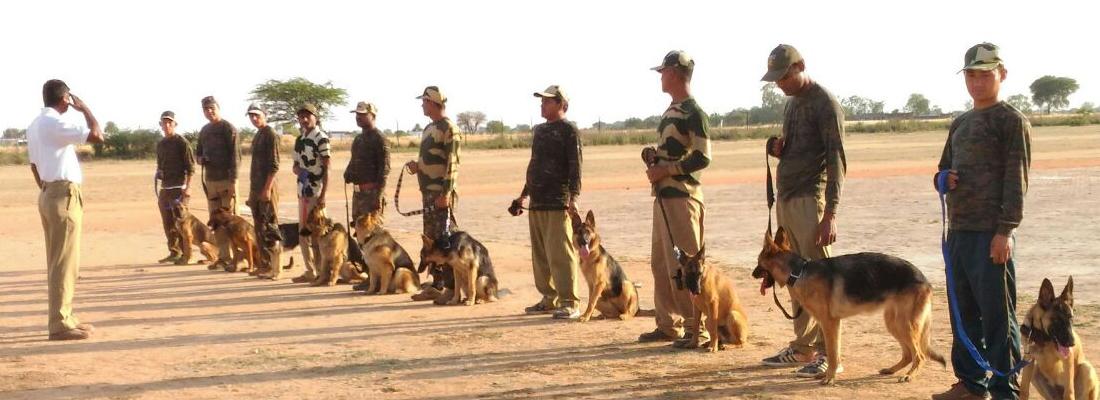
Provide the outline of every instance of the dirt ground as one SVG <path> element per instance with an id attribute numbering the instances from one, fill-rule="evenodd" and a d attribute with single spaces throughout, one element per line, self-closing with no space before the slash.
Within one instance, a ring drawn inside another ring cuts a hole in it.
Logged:
<path id="1" fill-rule="evenodd" d="M 407 295 L 363 296 L 345 285 L 319 288 L 206 270 L 203 266 L 167 266 L 154 263 L 166 254 L 152 191 L 152 161 L 85 163 L 83 264 L 75 304 L 79 316 L 99 329 L 92 341 L 46 342 L 46 290 L 42 232 L 35 205 L 37 193 L 27 167 L 0 167 L 0 388 L 0 399 L 264 398 L 281 399 L 323 398 L 448 399 L 485 398 L 736 398 L 757 399 L 926 398 L 953 383 L 951 372 L 930 363 L 914 383 L 902 384 L 874 372 L 899 358 L 901 349 L 883 329 L 879 315 L 846 320 L 844 332 L 844 372 L 838 385 L 824 389 L 812 380 L 795 378 L 789 369 L 762 368 L 757 361 L 786 345 L 791 328 L 749 275 L 766 224 L 761 141 L 714 143 L 714 162 L 705 173 L 708 257 L 734 279 L 750 319 L 750 341 L 746 348 L 711 354 L 636 342 L 637 335 L 653 328 L 652 318 L 570 324 L 521 312 L 539 298 L 531 280 L 527 222 L 504 213 L 508 203 L 521 190 L 528 150 L 464 152 L 460 177 L 459 225 L 488 245 L 507 296 L 490 305 L 440 307 L 410 300 Z M 1021 311 L 1033 305 L 1042 277 L 1051 277 L 1059 290 L 1069 274 L 1076 279 L 1078 328 L 1089 356 L 1096 356 L 1100 343 L 1095 327 L 1100 319 L 1100 279 L 1093 264 L 1100 256 L 1100 127 L 1035 128 L 1030 192 L 1016 252 Z M 880 251 L 908 258 L 924 271 L 936 287 L 934 346 L 949 354 L 950 336 L 938 242 L 940 209 L 930 181 L 943 144 L 943 131 L 900 135 L 852 135 L 847 138 L 849 172 L 839 216 L 837 252 Z M 585 148 L 584 192 L 580 205 L 595 210 L 605 244 L 641 287 L 642 307 L 651 308 L 653 279 L 648 264 L 652 201 L 638 158 L 639 146 Z M 387 224 L 407 248 L 418 249 L 419 218 L 398 216 L 390 204 Z M 292 219 L 292 175 L 281 172 L 282 216 Z M 338 220 L 343 218 L 344 195 L 336 189 L 327 202 Z M 417 194 L 411 189 L 402 194 L 406 206 L 417 203 Z M 338 177 L 348 157 L 342 152 L 334 160 Z M 400 154 L 393 161 L 395 167 L 412 155 Z M 388 188 L 392 197 L 396 167 Z"/>

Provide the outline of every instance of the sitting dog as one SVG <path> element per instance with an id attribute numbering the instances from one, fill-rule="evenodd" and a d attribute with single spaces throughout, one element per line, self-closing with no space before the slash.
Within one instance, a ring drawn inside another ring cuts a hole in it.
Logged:
<path id="1" fill-rule="evenodd" d="M 589 210 L 583 222 L 577 212 L 570 212 L 573 229 L 574 245 L 577 249 L 580 260 L 580 266 L 588 287 L 588 305 L 586 310 L 577 320 L 582 322 L 589 321 L 597 308 L 600 312 L 600 318 L 618 318 L 622 320 L 629 320 L 637 314 L 639 309 L 638 295 L 635 287 L 616 260 L 607 252 L 596 229 L 594 213 Z"/>
<path id="2" fill-rule="evenodd" d="M 444 291 L 435 299 L 435 303 L 453 305 L 461 302 L 466 305 L 472 305 L 476 303 L 493 302 L 497 300 L 498 282 L 487 249 L 479 242 L 465 232 L 459 231 L 435 240 L 422 234 L 423 244 L 421 256 L 422 265 L 434 265 L 449 271 L 450 277 L 448 281 L 445 272 L 438 277 L 443 279 Z"/>
<path id="3" fill-rule="evenodd" d="M 174 214 L 178 216 L 174 223 L 175 229 L 179 233 L 181 240 L 180 246 L 182 255 L 176 263 L 182 265 L 188 264 L 192 257 L 192 248 L 197 246 L 205 259 L 198 261 L 199 265 L 216 261 L 218 256 L 218 249 L 214 241 L 214 236 L 212 231 L 207 225 L 202 223 L 199 219 L 189 212 L 188 208 L 181 204 L 174 205 Z"/>
<path id="4" fill-rule="evenodd" d="M 1030 387 L 1034 386 L 1043 399 L 1094 400 L 1100 398 L 1100 382 L 1092 365 L 1086 360 L 1081 341 L 1073 327 L 1073 281 L 1071 276 L 1059 297 L 1054 297 L 1054 287 L 1049 279 L 1043 280 L 1037 302 L 1029 311 L 1024 322 L 1020 327 L 1022 336 L 1026 339 L 1027 353 L 1033 357 L 1033 362 L 1023 368 L 1020 381 L 1020 399 L 1028 400 Z"/>
<path id="5" fill-rule="evenodd" d="M 890 375 L 911 364 L 911 368 L 898 380 L 905 383 L 912 379 L 927 357 L 945 365 L 945 359 L 931 347 L 931 302 L 932 288 L 923 274 L 912 264 L 900 258 L 878 253 L 862 253 L 808 261 L 791 251 L 791 246 L 784 228 L 779 228 L 773 240 L 770 230 L 765 236 L 763 248 L 758 257 L 758 265 L 751 275 L 762 280 L 760 290 L 762 295 L 775 284 L 788 288 L 792 299 L 800 304 L 820 325 L 826 341 L 828 368 L 821 380 L 821 384 L 834 384 L 840 362 L 840 323 L 842 319 L 883 309 L 887 329 L 903 347 L 902 359 L 893 366 L 880 370 L 881 374 Z"/>
<path id="6" fill-rule="evenodd" d="M 355 287 L 356 290 L 363 290 L 369 294 L 412 293 L 420 286 L 419 276 L 408 253 L 392 236 L 382 225 L 383 221 L 381 213 L 375 212 L 362 215 L 354 221 L 356 241 L 366 259 L 369 280 Z"/>
<path id="7" fill-rule="evenodd" d="M 706 315 L 706 329 L 711 339 L 709 343 L 705 344 L 709 352 L 719 351 L 720 345 L 729 344 L 740 349 L 746 341 L 748 325 L 747 318 L 736 294 L 732 280 L 725 276 L 718 268 L 709 266 L 705 261 L 705 246 L 695 255 L 680 261 L 683 271 L 684 286 L 690 293 L 695 312 L 695 321 L 702 321 L 701 315 Z M 694 341 L 688 347 L 695 348 L 701 347 L 699 335 L 694 335 Z"/>
<path id="8" fill-rule="evenodd" d="M 208 224 L 211 229 L 215 231 L 222 229 L 226 232 L 230 242 L 230 248 L 234 251 L 238 258 L 243 254 L 248 264 L 246 272 L 252 272 L 256 267 L 255 257 L 260 253 L 253 226 L 248 220 L 238 215 L 233 214 L 228 208 L 222 207 L 214 211 Z M 227 272 L 237 272 L 236 259 L 225 267 Z"/>
<path id="9" fill-rule="evenodd" d="M 321 255 L 316 264 L 317 275 L 311 285 L 316 286 L 326 285 L 333 286 L 339 282 L 354 283 L 362 282 L 364 278 L 360 266 L 348 260 L 347 251 L 349 243 L 349 235 L 347 230 L 342 224 L 336 223 L 326 217 L 322 208 L 317 207 L 309 212 L 307 227 L 312 233 L 312 237 L 318 240 Z"/>

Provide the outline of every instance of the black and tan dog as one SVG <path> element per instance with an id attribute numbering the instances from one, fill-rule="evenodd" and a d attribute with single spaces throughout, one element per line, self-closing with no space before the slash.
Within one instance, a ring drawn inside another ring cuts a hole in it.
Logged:
<path id="1" fill-rule="evenodd" d="M 758 265 L 752 273 L 753 277 L 762 280 L 760 290 L 762 294 L 776 283 L 789 289 L 791 298 L 799 303 L 820 325 L 825 336 L 828 367 L 821 381 L 822 385 L 834 383 L 840 362 L 840 324 L 842 319 L 883 309 L 887 329 L 902 346 L 902 359 L 893 366 L 880 370 L 880 374 L 891 375 L 911 364 L 911 368 L 898 381 L 909 382 L 914 376 L 927 357 L 945 365 L 944 358 L 931 347 L 931 302 L 932 288 L 923 274 L 912 264 L 900 258 L 878 253 L 862 253 L 809 261 L 792 252 L 786 231 L 780 227 L 773 240 L 770 231 L 765 235 L 763 248 L 758 257 Z"/>
<path id="2" fill-rule="evenodd" d="M 705 327 L 711 339 L 709 343 L 699 344 L 699 335 L 694 335 L 694 342 L 690 344 L 689 348 L 707 347 L 708 352 L 716 352 L 727 344 L 737 348 L 742 348 L 747 339 L 748 327 L 747 317 L 741 305 L 734 289 L 733 281 L 722 273 L 719 268 L 711 266 L 705 262 L 705 245 L 696 255 L 687 257 L 681 263 L 685 288 L 689 291 L 695 312 L 695 321 L 703 321 L 702 315 L 706 316 Z"/>
<path id="3" fill-rule="evenodd" d="M 1024 400 L 1029 398 L 1029 387 L 1034 386 L 1043 399 L 1094 400 L 1100 398 L 1100 383 L 1095 370 L 1085 357 L 1081 340 L 1073 328 L 1073 281 L 1071 276 L 1061 294 L 1055 298 L 1053 283 L 1048 279 L 1043 280 L 1037 302 L 1029 311 L 1024 322 L 1021 326 L 1021 334 L 1027 341 L 1026 345 L 1033 362 L 1022 370 L 1020 385 L 1020 398 Z"/>
<path id="4" fill-rule="evenodd" d="M 311 285 L 316 286 L 326 285 L 333 286 L 340 282 L 351 283 L 361 283 L 365 278 L 360 266 L 348 260 L 349 233 L 342 224 L 334 222 L 326 216 L 323 208 L 316 207 L 308 214 L 306 227 L 311 231 L 311 236 L 317 240 L 320 248 L 320 260 L 316 260 L 317 275 Z"/>
<path id="5" fill-rule="evenodd" d="M 368 267 L 369 280 L 360 285 L 356 286 L 356 290 L 363 290 L 368 294 L 414 293 L 420 285 L 419 276 L 408 253 L 383 226 L 382 213 L 375 212 L 362 215 L 354 221 L 356 242 L 362 251 Z"/>
<path id="6" fill-rule="evenodd" d="M 210 227 L 203 223 L 199 219 L 189 212 L 187 207 L 180 205 L 176 205 L 174 209 L 174 214 L 178 216 L 175 221 L 175 229 L 179 233 L 181 240 L 180 246 L 182 255 L 179 264 L 185 264 L 191 261 L 193 248 L 197 246 L 205 259 L 197 262 L 200 264 L 210 263 L 217 260 L 218 256 L 218 249 L 214 241 L 214 236 Z"/>
<path id="7" fill-rule="evenodd" d="M 245 272 L 251 272 L 257 268 L 256 259 L 259 253 L 259 249 L 252 224 L 246 219 L 238 215 L 233 214 L 228 208 L 222 207 L 213 211 L 208 226 L 214 231 L 221 229 L 225 231 L 230 241 L 230 247 L 235 253 L 238 259 L 242 256 L 249 263 Z M 237 259 L 225 266 L 227 272 L 237 272 Z"/>
<path id="8" fill-rule="evenodd" d="M 471 305 L 478 303 L 497 301 L 498 283 L 487 248 L 464 231 L 459 231 L 438 239 L 434 239 L 422 234 L 423 244 L 421 252 L 422 266 L 434 266 L 442 269 L 435 278 L 443 281 L 443 291 L 435 300 L 435 304 L 459 304 Z M 425 290 L 435 290 L 435 288 L 427 288 Z M 419 293 L 414 299 L 421 297 Z"/>
<path id="9" fill-rule="evenodd" d="M 618 318 L 622 320 L 629 320 L 639 312 L 639 303 L 636 287 L 627 277 L 623 269 L 602 245 L 601 237 L 597 234 L 594 213 L 590 210 L 583 221 L 577 213 L 570 212 L 573 229 L 574 245 L 577 249 L 580 260 L 580 267 L 588 286 L 588 305 L 586 310 L 577 320 L 583 322 L 590 320 L 595 310 L 600 310 L 600 318 Z"/>

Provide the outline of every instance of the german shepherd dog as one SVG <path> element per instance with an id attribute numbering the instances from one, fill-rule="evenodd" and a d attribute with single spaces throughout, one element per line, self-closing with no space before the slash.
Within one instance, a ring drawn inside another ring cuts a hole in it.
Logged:
<path id="1" fill-rule="evenodd" d="M 348 260 L 349 233 L 342 224 L 333 222 L 330 218 L 326 217 L 323 209 L 319 207 L 314 207 L 307 217 L 307 227 L 318 241 L 320 249 L 320 260 L 317 260 L 317 275 L 311 286 L 318 286 L 324 285 L 333 286 L 339 282 L 358 283 L 364 281 L 362 271 L 358 265 Z"/>
<path id="2" fill-rule="evenodd" d="M 944 358 L 931 347 L 931 303 L 932 287 L 922 273 L 910 263 L 900 258 L 878 253 L 862 253 L 808 261 L 791 251 L 791 246 L 784 228 L 779 228 L 773 241 L 771 231 L 767 232 L 753 277 L 762 280 L 760 288 L 761 294 L 777 283 L 782 287 L 787 287 L 793 300 L 797 301 L 820 325 L 825 336 L 828 367 L 820 383 L 834 384 L 840 361 L 840 323 L 842 319 L 883 309 L 886 327 L 902 347 L 902 358 L 896 365 L 878 371 L 884 375 L 892 375 L 911 363 L 911 367 L 898 382 L 910 382 L 926 358 L 930 358 L 946 366 Z"/>
<path id="3" fill-rule="evenodd" d="M 205 224 L 191 213 L 187 207 L 179 204 L 173 206 L 175 215 L 177 216 L 174 225 L 181 238 L 180 246 L 182 254 L 182 263 L 188 263 L 191 259 L 193 246 L 198 248 L 205 259 L 198 261 L 198 264 L 204 264 L 216 261 L 218 256 L 218 249 L 214 241 L 214 236 L 212 230 Z"/>
<path id="4" fill-rule="evenodd" d="M 444 290 L 434 303 L 453 305 L 460 303 L 467 305 L 486 302 L 493 302 L 497 300 L 498 284 L 489 254 L 485 246 L 464 231 L 457 231 L 446 237 L 434 239 L 422 234 L 423 244 L 421 252 L 422 263 L 430 263 L 450 271 L 452 279 L 446 280 L 445 272 L 438 277 L 444 279 Z"/>
<path id="5" fill-rule="evenodd" d="M 225 229 L 230 242 L 230 248 L 239 256 L 244 255 L 249 265 L 244 272 L 251 272 L 257 268 L 255 260 L 259 252 L 258 244 L 252 224 L 246 219 L 238 215 L 233 214 L 228 208 L 222 207 L 214 211 L 208 224 L 211 230 Z M 226 266 L 226 272 L 237 272 L 235 259 Z"/>
<path id="6" fill-rule="evenodd" d="M 599 309 L 601 318 L 618 318 L 625 321 L 633 318 L 639 312 L 639 302 L 636 287 L 627 277 L 620 265 L 605 249 L 596 228 L 594 213 L 590 210 L 583 221 L 577 212 L 569 212 L 573 229 L 574 245 L 577 249 L 580 257 L 580 266 L 589 289 L 587 310 L 579 317 L 578 321 L 585 322 L 590 320 L 595 310 Z"/>
<path id="7" fill-rule="evenodd" d="M 705 245 L 693 256 L 689 256 L 682 260 L 684 286 L 689 291 L 695 312 L 695 321 L 702 321 L 701 316 L 706 315 L 706 329 L 711 339 L 709 343 L 703 344 L 709 352 L 716 352 L 727 343 L 736 348 L 742 348 L 747 339 L 748 321 L 734 289 L 733 281 L 727 277 L 716 267 L 712 267 L 705 262 Z M 694 335 L 694 341 L 688 348 L 700 348 L 699 335 Z"/>
<path id="8" fill-rule="evenodd" d="M 1027 353 L 1033 357 L 1033 362 L 1022 369 L 1020 384 L 1020 398 L 1024 400 L 1029 399 L 1029 389 L 1033 384 L 1043 399 L 1092 400 L 1100 399 L 1100 382 L 1092 365 L 1086 360 L 1080 339 L 1073 328 L 1073 280 L 1071 276 L 1059 297 L 1054 297 L 1054 286 L 1049 279 L 1044 279 L 1041 286 L 1038 301 L 1029 311 L 1025 321 L 1021 326 L 1021 333 L 1027 340 Z"/>
<path id="9" fill-rule="evenodd" d="M 383 226 L 383 219 L 381 213 L 375 212 L 362 215 L 354 221 L 356 243 L 360 247 L 365 258 L 369 273 L 369 280 L 356 288 L 370 294 L 410 293 L 417 291 L 420 285 L 419 276 L 408 253 L 392 236 Z"/>

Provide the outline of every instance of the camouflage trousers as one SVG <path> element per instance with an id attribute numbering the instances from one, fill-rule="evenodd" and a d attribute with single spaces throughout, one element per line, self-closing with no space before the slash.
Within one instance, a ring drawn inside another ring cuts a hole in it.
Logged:
<path id="1" fill-rule="evenodd" d="M 281 237 L 278 225 L 277 209 L 278 199 L 277 191 L 273 189 L 268 201 L 259 200 L 259 196 L 251 196 L 247 202 L 252 214 L 255 234 L 260 250 L 257 260 L 257 266 L 261 269 L 268 269 L 273 277 L 277 278 L 280 271 Z"/>
<path id="2" fill-rule="evenodd" d="M 382 189 L 373 189 L 359 190 L 357 186 L 352 198 L 352 220 L 356 219 L 360 216 L 377 211 L 384 216 L 384 211 L 386 203 Z"/>
<path id="3" fill-rule="evenodd" d="M 444 231 L 454 232 L 458 230 L 452 211 L 456 204 L 456 197 L 453 195 L 450 209 L 434 208 L 434 205 L 441 193 L 423 192 L 423 205 L 425 209 L 431 209 L 422 214 L 423 220 L 423 233 L 431 238 L 439 238 Z"/>

